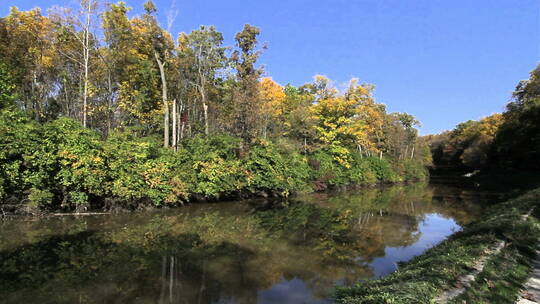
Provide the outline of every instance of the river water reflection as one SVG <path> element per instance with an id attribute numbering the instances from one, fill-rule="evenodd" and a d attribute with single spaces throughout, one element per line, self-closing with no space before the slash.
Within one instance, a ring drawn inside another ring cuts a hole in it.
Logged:
<path id="1" fill-rule="evenodd" d="M 486 202 L 495 199 L 492 194 L 456 185 L 437 185 L 415 184 L 342 192 L 302 195 L 286 202 L 251 201 L 196 204 L 174 209 L 149 212 L 78 217 L 58 217 L 38 220 L 16 219 L 0 222 L 0 297 L 3 303 L 148 303 L 330 303 L 329 296 L 333 287 L 385 275 L 395 270 L 398 262 L 408 260 L 443 240 L 482 213 Z"/>

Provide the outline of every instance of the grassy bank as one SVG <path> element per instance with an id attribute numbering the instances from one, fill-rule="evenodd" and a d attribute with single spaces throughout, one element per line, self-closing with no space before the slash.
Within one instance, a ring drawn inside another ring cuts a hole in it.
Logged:
<path id="1" fill-rule="evenodd" d="M 0 208 L 1 212 L 39 213 L 51 211 L 83 211 L 105 209 L 173 206 L 196 200 L 215 200 L 251 196 L 287 196 L 295 192 L 323 190 L 327 188 L 350 185 L 370 185 L 380 183 L 393 183 L 426 178 L 427 174 L 422 162 L 410 160 L 396 161 L 388 158 L 366 157 L 351 149 L 333 146 L 322 146 L 308 152 L 291 142 L 265 139 L 257 139 L 246 147 L 240 139 L 227 135 L 201 136 L 183 140 L 177 150 L 163 148 L 160 139 L 151 136 L 143 137 L 127 129 L 113 133 L 105 141 L 97 132 L 83 127 L 76 121 L 66 118 L 62 118 L 43 124 L 36 123 L 20 113 L 12 111 L 0 111 Z"/>
<path id="2" fill-rule="evenodd" d="M 540 212 L 536 207 L 540 199 L 540 189 L 536 189 L 514 199 L 493 206 L 482 219 L 464 228 L 464 230 L 455 234 L 447 240 L 407 263 L 400 266 L 398 271 L 386 277 L 376 280 L 361 282 L 351 287 L 338 288 L 335 293 L 336 303 L 431 303 L 446 290 L 458 287 L 459 278 L 470 273 L 480 257 L 486 255 L 490 249 L 503 242 L 505 244 L 502 250 L 487 257 L 487 262 L 470 287 L 461 295 L 451 300 L 456 303 L 513 303 L 517 298 L 520 288 L 526 279 L 540 235 L 540 226 L 538 220 Z M 526 216 L 532 210 L 531 216 Z"/>

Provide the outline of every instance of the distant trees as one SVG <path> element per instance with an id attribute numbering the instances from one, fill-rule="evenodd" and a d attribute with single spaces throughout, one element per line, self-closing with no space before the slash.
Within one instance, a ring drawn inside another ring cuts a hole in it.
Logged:
<path id="1" fill-rule="evenodd" d="M 513 95 L 513 100 L 508 104 L 505 112 L 501 114 L 494 114 L 477 121 L 469 121 L 459 124 L 452 130 L 425 138 L 430 144 L 436 165 L 451 166 L 463 166 L 471 168 L 484 168 L 489 167 L 523 169 L 540 169 L 540 139 L 538 135 L 540 131 L 540 83 L 539 79 L 540 73 L 540 66 L 531 72 L 530 79 L 519 83 Z"/>
<path id="2" fill-rule="evenodd" d="M 494 114 L 477 121 L 467 121 L 456 126 L 454 130 L 431 138 L 435 164 L 441 164 L 455 166 L 465 166 L 473 168 L 480 168 L 488 165 L 488 156 L 490 152 L 491 146 L 499 128 L 503 122 L 503 116 L 500 114 Z"/>
<path id="3" fill-rule="evenodd" d="M 472 168 L 494 168 L 535 170 L 540 168 L 540 107 L 540 65 L 532 71 L 529 79 L 519 82 L 513 94 L 512 99 L 508 104 L 504 113 L 500 114 L 494 114 L 476 121 L 468 121 L 457 125 L 453 130 L 430 136 L 424 138 L 430 145 L 435 164 L 441 166 L 458 166 Z"/>

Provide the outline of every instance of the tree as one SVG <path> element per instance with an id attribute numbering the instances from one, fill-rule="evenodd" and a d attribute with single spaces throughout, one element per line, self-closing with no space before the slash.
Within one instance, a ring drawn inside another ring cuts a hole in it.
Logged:
<path id="1" fill-rule="evenodd" d="M 117 113 L 122 85 L 128 82 L 128 76 L 133 74 L 133 67 L 135 60 L 133 52 L 128 51 L 132 48 L 132 42 L 134 37 L 131 25 L 129 20 L 127 14 L 130 9 L 122 1 L 117 4 L 111 4 L 108 9 L 103 13 L 102 22 L 104 37 L 107 47 L 101 50 L 101 58 L 106 67 L 107 75 L 107 109 L 108 127 L 115 126 L 114 119 Z"/>
<path id="2" fill-rule="evenodd" d="M 147 35 L 147 39 L 151 42 L 153 55 L 158 66 L 161 81 L 162 97 L 164 121 L 163 120 L 164 132 L 164 147 L 168 147 L 171 141 L 169 129 L 170 127 L 170 116 L 167 83 L 167 78 L 165 68 L 165 66 L 170 57 L 173 48 L 172 44 L 172 40 L 169 34 L 160 27 L 157 21 L 155 14 L 157 10 L 155 6 L 151 0 L 149 0 L 143 5 L 146 13 L 143 18 L 148 28 Z"/>
<path id="3" fill-rule="evenodd" d="M 98 44 L 92 32 L 97 22 L 96 18 L 98 15 L 98 0 L 78 0 L 79 10 L 75 12 L 68 8 L 58 8 L 56 13 L 52 15 L 56 23 L 64 33 L 70 33 L 72 37 L 61 36 L 58 49 L 62 54 L 66 60 L 70 60 L 75 62 L 81 66 L 83 76 L 81 80 L 82 84 L 81 101 L 82 123 L 85 128 L 87 125 L 88 104 L 90 80 L 90 68 L 92 56 L 92 52 L 96 52 Z M 80 46 L 76 52 L 62 51 L 62 46 L 70 37 Z"/>
<path id="4" fill-rule="evenodd" d="M 209 119 L 208 115 L 209 101 L 209 90 L 216 85 L 217 79 L 217 72 L 226 67 L 227 59 L 225 55 L 226 48 L 222 46 L 223 41 L 223 37 L 221 33 L 217 32 L 213 26 L 202 26 L 197 30 L 193 31 L 188 35 L 185 36 L 185 46 L 184 51 L 189 53 L 184 56 L 192 56 L 193 60 L 193 66 L 195 78 L 191 84 L 195 87 L 200 96 L 200 100 L 203 108 L 204 122 L 204 134 L 209 135 Z"/>
<path id="5" fill-rule="evenodd" d="M 286 95 L 285 96 L 284 88 L 275 82 L 273 81 L 271 77 L 263 77 L 260 82 L 260 92 L 262 103 L 263 135 L 266 139 L 267 134 L 267 130 L 271 121 L 276 122 L 283 116 L 284 112 L 284 103 Z"/>
<path id="6" fill-rule="evenodd" d="M 491 154 L 491 161 L 501 166 L 515 168 L 536 169 L 540 168 L 540 64 L 531 72 L 528 80 L 522 81 L 518 84 L 513 94 L 513 100 L 507 105 L 506 110 L 503 114 L 503 122 L 498 130 L 494 140 Z"/>
<path id="7" fill-rule="evenodd" d="M 261 109 L 261 101 L 259 93 L 259 78 L 263 70 L 254 66 L 262 51 L 256 49 L 257 45 L 257 37 L 261 31 L 256 27 L 246 24 L 241 32 L 237 33 L 235 38 L 238 50 L 234 51 L 232 56 L 232 60 L 237 71 L 237 83 L 233 91 L 234 123 L 233 132 L 244 140 L 248 144 L 258 133 L 260 123 Z"/>
<path id="8" fill-rule="evenodd" d="M 435 163 L 439 165 L 448 165 L 458 167 L 481 168 L 490 165 L 489 152 L 493 148 L 494 140 L 498 133 L 500 128 L 504 123 L 504 116 L 500 114 L 494 114 L 477 121 L 469 121 L 459 124 L 450 132 L 443 133 L 437 137 L 431 139 L 431 145 L 434 156 Z"/>
<path id="9" fill-rule="evenodd" d="M 308 147 L 308 140 L 311 144 L 316 139 L 315 130 L 316 119 L 312 113 L 311 109 L 314 96 L 305 89 L 298 88 L 289 84 L 284 88 L 285 98 L 282 105 L 283 109 L 284 122 L 283 123 L 284 134 L 303 143 L 304 151 L 306 151 Z"/>
<path id="10" fill-rule="evenodd" d="M 146 135 L 165 129 L 164 120 L 163 88 L 160 88 L 160 72 L 155 56 L 156 47 L 159 46 L 159 37 L 155 37 L 156 32 L 151 23 L 153 16 L 145 15 L 140 18 L 129 19 L 127 13 L 130 9 L 122 2 L 110 5 L 108 10 L 104 12 L 103 20 L 104 36 L 108 47 L 103 53 L 110 71 L 110 103 L 115 116 L 121 126 L 135 127 L 141 135 Z"/>
<path id="11" fill-rule="evenodd" d="M 1 27 L 0 56 L 11 69 L 12 80 L 16 88 L 19 106 L 36 120 L 41 121 L 46 120 L 48 115 L 55 115 L 50 110 L 54 101 L 51 96 L 56 84 L 56 77 L 57 73 L 55 63 L 58 62 L 53 43 L 53 25 L 49 18 L 42 16 L 41 10 L 37 8 L 26 12 L 19 11 L 16 7 L 12 7 L 9 15 L 2 20 Z"/>

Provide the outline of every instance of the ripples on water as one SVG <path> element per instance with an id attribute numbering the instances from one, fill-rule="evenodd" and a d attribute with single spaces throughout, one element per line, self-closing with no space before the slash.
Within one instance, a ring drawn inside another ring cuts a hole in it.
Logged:
<path id="1" fill-rule="evenodd" d="M 77 217 L 60 217 L 37 220 L 19 219 L 0 222 L 0 298 L 9 303 L 301 303 L 328 303 L 332 287 L 386 275 L 395 270 L 398 262 L 406 261 L 440 242 L 480 215 L 486 202 L 496 198 L 492 194 L 456 185 L 437 185 L 416 184 L 354 191 L 303 195 L 286 202 L 253 201 L 195 204 L 181 208 L 142 213 Z"/>

